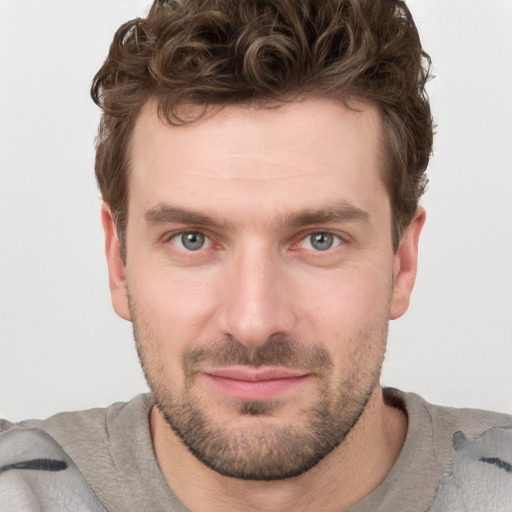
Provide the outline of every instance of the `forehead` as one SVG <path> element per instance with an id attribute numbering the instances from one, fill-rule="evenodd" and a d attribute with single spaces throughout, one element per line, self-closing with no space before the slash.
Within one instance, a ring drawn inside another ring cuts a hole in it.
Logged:
<path id="1" fill-rule="evenodd" d="M 284 105 L 278 108 L 260 109 L 247 106 L 229 106 L 212 115 L 184 126 L 169 126 L 158 117 L 156 104 L 153 100 L 146 104 L 135 125 L 130 150 L 129 211 L 132 206 L 146 209 L 153 208 L 160 203 L 193 201 L 207 208 L 219 208 L 246 202 L 275 202 L 284 208 L 295 203 L 304 208 L 315 208 L 323 201 L 371 202 L 374 194 L 385 194 L 381 119 L 375 107 L 361 102 L 352 102 L 351 109 L 336 101 L 324 99 L 310 99 Z M 367 203 L 355 206 L 368 207 Z"/>

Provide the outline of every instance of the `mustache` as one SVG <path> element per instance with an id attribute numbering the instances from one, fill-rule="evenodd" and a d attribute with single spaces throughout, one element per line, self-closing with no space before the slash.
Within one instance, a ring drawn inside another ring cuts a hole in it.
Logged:
<path id="1" fill-rule="evenodd" d="M 306 370 L 321 375 L 328 374 L 334 365 L 329 352 L 322 347 L 306 345 L 284 334 L 276 334 L 271 336 L 262 344 L 256 347 L 248 347 L 233 337 L 229 336 L 211 345 L 192 348 L 187 351 L 183 358 L 183 366 L 186 376 L 190 377 L 196 373 L 204 363 L 215 366 L 245 365 L 250 367 L 275 366 Z"/>

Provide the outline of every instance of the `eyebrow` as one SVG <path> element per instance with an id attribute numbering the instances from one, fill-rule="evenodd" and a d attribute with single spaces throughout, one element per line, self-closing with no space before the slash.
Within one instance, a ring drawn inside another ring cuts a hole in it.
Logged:
<path id="1" fill-rule="evenodd" d="M 369 222 L 370 217 L 367 212 L 347 202 L 340 202 L 318 209 L 308 209 L 295 213 L 290 214 L 285 216 L 280 223 L 287 226 L 294 227 L 301 227 L 307 225 L 313 225 L 334 222 Z"/>
<path id="2" fill-rule="evenodd" d="M 335 222 L 369 222 L 370 217 L 367 212 L 347 202 L 340 202 L 318 209 L 306 209 L 280 216 L 274 223 L 275 230 L 284 227 L 298 228 L 309 225 L 316 225 Z M 143 217 L 150 224 L 154 225 L 176 223 L 187 225 L 195 225 L 212 228 L 230 228 L 234 224 L 230 221 L 224 222 L 206 214 L 196 211 L 173 206 L 165 204 L 161 204 L 146 211 Z"/>
<path id="3" fill-rule="evenodd" d="M 188 225 L 200 225 L 206 227 L 217 228 L 226 227 L 226 224 L 219 221 L 208 215 L 195 211 L 172 206 L 163 204 L 165 205 L 159 205 L 145 212 L 144 218 L 148 223 L 156 225 L 158 224 L 177 223 Z"/>

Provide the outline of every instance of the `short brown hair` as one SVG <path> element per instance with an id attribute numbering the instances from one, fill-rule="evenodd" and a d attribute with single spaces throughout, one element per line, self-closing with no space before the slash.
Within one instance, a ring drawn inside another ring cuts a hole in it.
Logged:
<path id="1" fill-rule="evenodd" d="M 186 104 L 201 105 L 205 110 L 231 104 L 249 104 L 262 108 L 306 97 L 332 97 L 345 103 L 352 97 L 375 104 L 381 114 L 388 159 L 387 180 L 393 215 L 393 247 L 397 247 L 403 231 L 411 221 L 426 184 L 425 172 L 432 148 L 433 131 L 431 114 L 425 88 L 429 75 L 430 59 L 422 50 L 418 33 L 411 15 L 403 1 L 395 0 L 155 0 L 146 19 L 137 18 L 122 25 L 115 34 L 107 59 L 94 78 L 91 91 L 93 99 L 103 110 L 97 141 L 95 172 L 104 201 L 108 204 L 114 216 L 123 252 L 127 215 L 129 164 L 128 148 L 134 124 L 144 104 L 151 98 L 157 98 L 160 116 L 171 125 L 187 123 L 179 115 L 180 107 Z"/>

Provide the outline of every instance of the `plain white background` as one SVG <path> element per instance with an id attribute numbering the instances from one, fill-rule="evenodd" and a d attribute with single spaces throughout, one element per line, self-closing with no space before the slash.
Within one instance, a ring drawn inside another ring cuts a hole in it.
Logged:
<path id="1" fill-rule="evenodd" d="M 0 0 L 0 416 L 16 420 L 27 417 L 43 417 L 58 411 L 106 405 L 117 400 L 125 400 L 147 389 L 136 357 L 130 324 L 117 318 L 111 309 L 99 213 L 100 201 L 93 175 L 94 138 L 100 113 L 89 98 L 89 83 L 105 56 L 115 29 L 125 20 L 145 13 L 150 3 L 145 0 L 23 0 Z M 430 186 L 423 202 L 429 213 L 420 248 L 420 270 L 410 310 L 403 319 L 393 322 L 382 383 L 418 392 L 433 402 L 458 406 L 471 406 L 512 412 L 512 150 L 512 36 L 512 0 L 413 0 L 409 1 L 427 51 L 433 56 L 435 78 L 429 88 L 437 129 L 435 155 L 430 166 Z"/>

